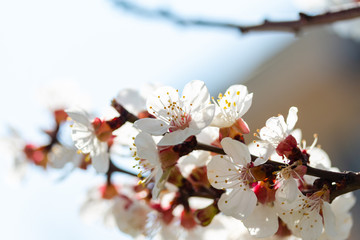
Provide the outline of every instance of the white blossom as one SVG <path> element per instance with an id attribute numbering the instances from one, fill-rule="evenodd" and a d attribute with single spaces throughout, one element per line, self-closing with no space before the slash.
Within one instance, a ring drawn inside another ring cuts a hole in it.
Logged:
<path id="1" fill-rule="evenodd" d="M 164 136 L 158 144 L 161 145 L 174 145 L 179 144 L 186 140 L 189 136 L 198 134 L 207 126 L 211 123 L 214 113 L 214 105 L 210 103 L 210 96 L 208 90 L 202 81 L 195 80 L 185 85 L 182 95 L 182 97 L 179 97 L 178 91 L 171 87 L 163 87 L 157 90 L 153 95 L 148 98 L 146 103 L 148 112 L 156 117 L 156 119 L 149 118 L 141 119 L 135 122 L 134 126 L 147 133 L 158 136 L 165 134 Z"/>
<path id="2" fill-rule="evenodd" d="M 69 109 L 65 111 L 71 118 L 74 122 L 72 129 L 71 135 L 74 142 L 75 147 L 83 152 L 81 153 L 90 154 L 91 160 L 93 165 L 97 172 L 106 173 L 109 167 L 109 160 L 108 145 L 106 141 L 100 141 L 97 136 L 93 125 L 90 117 L 85 111 L 78 109 Z"/>
<path id="3" fill-rule="evenodd" d="M 256 155 L 260 157 L 255 161 L 263 162 L 271 158 L 274 160 L 279 157 L 276 157 L 273 159 L 275 151 L 281 142 L 283 142 L 291 133 L 298 119 L 297 115 L 298 109 L 295 107 L 290 107 L 288 115 L 285 123 L 284 117 L 281 115 L 274 117 L 269 118 L 266 122 L 266 125 L 259 132 L 260 141 L 256 143 L 257 149 L 251 146 L 251 151 Z"/>
<path id="4" fill-rule="evenodd" d="M 75 167 L 79 165 L 81 161 L 81 155 L 77 154 L 76 148 L 72 147 L 65 146 L 60 144 L 56 144 L 52 146 L 51 150 L 48 154 L 48 163 L 51 167 L 59 169 L 63 168 L 67 163 L 73 163 Z"/>
<path id="5" fill-rule="evenodd" d="M 266 121 L 266 126 L 261 129 L 259 133 L 261 139 L 268 142 L 269 143 L 275 148 L 288 136 L 289 136 L 295 125 L 298 119 L 297 115 L 298 109 L 295 107 L 291 107 L 289 110 L 288 116 L 286 121 L 285 123 L 284 116 L 280 115 L 276 117 L 272 117 Z"/>
<path id="6" fill-rule="evenodd" d="M 142 167 L 143 169 L 140 173 L 141 176 L 145 173 L 150 172 L 148 176 L 141 182 L 144 184 L 148 184 L 153 178 L 154 182 L 154 186 L 152 190 L 152 194 L 153 198 L 157 198 L 159 196 L 160 192 L 164 187 L 168 176 L 170 172 L 170 168 L 164 171 L 161 163 L 158 149 L 154 140 L 150 134 L 142 132 L 136 136 L 135 141 L 135 146 L 130 149 L 134 152 L 135 161 L 137 159 L 139 168 Z"/>
<path id="7" fill-rule="evenodd" d="M 214 118 L 211 125 L 222 128 L 225 127 L 229 127 L 239 122 L 244 114 L 248 111 L 251 106 L 253 94 L 251 93 L 249 94 L 246 86 L 242 85 L 233 85 L 226 90 L 224 95 L 219 94 L 219 98 L 216 102 L 213 98 L 213 100 L 215 103 L 216 109 Z M 246 122 L 241 121 L 241 125 L 246 125 L 241 129 L 248 129 Z"/>
<path id="8" fill-rule="evenodd" d="M 227 155 L 218 155 L 214 156 L 207 166 L 208 170 L 208 175 L 209 181 L 213 187 L 220 189 L 227 189 L 228 191 L 222 194 L 221 198 L 219 199 L 218 206 L 221 211 L 225 214 L 242 220 L 251 215 L 255 208 L 257 202 L 257 198 L 255 194 L 251 189 L 249 184 L 255 180 L 251 173 L 250 169 L 252 165 L 249 151 L 246 145 L 230 138 L 224 138 L 221 142 L 222 147 Z"/>
<path id="9" fill-rule="evenodd" d="M 146 229 L 147 217 L 151 210 L 149 206 L 144 202 L 140 200 L 126 198 L 126 196 L 121 196 L 114 199 L 114 203 L 111 209 L 111 213 L 113 214 L 117 227 L 123 232 L 132 236 L 133 237 L 137 237 L 145 233 Z"/>
<path id="10" fill-rule="evenodd" d="M 322 189 L 308 197 L 303 195 L 298 189 L 297 192 L 297 198 L 291 203 L 277 202 L 279 210 L 279 217 L 284 221 L 295 236 L 299 236 L 304 239 L 315 240 L 319 238 L 322 233 L 324 228 L 326 232 L 330 232 L 334 231 L 335 216 L 331 208 L 329 203 L 327 201 L 329 193 L 327 189 Z"/>

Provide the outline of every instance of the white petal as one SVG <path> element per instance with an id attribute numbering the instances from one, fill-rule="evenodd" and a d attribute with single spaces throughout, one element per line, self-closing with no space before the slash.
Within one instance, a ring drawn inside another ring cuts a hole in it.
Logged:
<path id="1" fill-rule="evenodd" d="M 88 113 L 84 110 L 77 108 L 73 108 L 71 109 L 67 109 L 66 112 L 72 120 L 89 128 L 90 128 L 91 124 L 90 117 Z"/>
<path id="2" fill-rule="evenodd" d="M 282 202 L 286 202 L 286 204 L 289 204 L 295 201 L 295 200 L 301 192 L 298 190 L 298 186 L 296 180 L 292 177 L 288 178 L 290 179 L 283 180 L 280 187 L 277 190 L 275 196 L 277 201 Z"/>
<path id="3" fill-rule="evenodd" d="M 162 170 L 160 166 L 158 167 L 156 167 L 154 171 L 156 172 L 155 175 L 155 179 L 154 186 L 152 190 L 152 195 L 153 199 L 157 199 L 162 189 L 164 189 L 165 185 L 170 174 L 172 170 L 172 168 L 168 168 L 164 171 Z"/>
<path id="4" fill-rule="evenodd" d="M 323 202 L 322 211 L 323 211 L 324 227 L 327 234 L 327 235 L 331 236 L 335 236 L 337 235 L 336 228 L 336 221 L 335 216 L 333 212 L 329 203 L 327 202 Z"/>
<path id="5" fill-rule="evenodd" d="M 200 166 L 205 166 L 207 162 L 211 159 L 211 156 L 209 152 L 205 151 L 200 151 L 195 150 L 189 154 L 182 157 L 178 160 L 178 164 L 177 165 L 179 168 L 182 175 L 186 178 L 187 178 L 195 167 Z"/>
<path id="6" fill-rule="evenodd" d="M 241 188 L 234 189 L 230 192 L 223 193 L 219 200 L 218 205 L 219 209 L 226 215 L 232 216 L 240 220 L 244 219 L 253 213 L 255 207 L 257 202 L 257 198 L 255 194 L 252 190 L 247 187 Z"/>
<path id="7" fill-rule="evenodd" d="M 75 122 L 72 127 L 71 132 L 71 136 L 74 143 L 75 147 L 81 150 L 82 152 L 87 153 L 93 151 L 94 147 L 94 142 L 96 137 L 92 129 L 90 129 L 87 127 L 77 122 Z"/>
<path id="8" fill-rule="evenodd" d="M 229 127 L 233 125 L 234 123 L 233 119 L 225 117 L 227 116 L 222 112 L 220 111 L 219 107 L 216 107 L 215 109 L 215 113 L 212 123 L 211 121 L 211 126 L 216 127 L 222 128 L 227 127 Z"/>
<path id="9" fill-rule="evenodd" d="M 91 152 L 90 155 L 92 160 L 92 164 L 96 171 L 100 173 L 105 173 L 108 171 L 109 167 L 109 154 L 107 150 L 107 143 L 103 142 L 102 141 L 99 145 L 99 149 L 95 149 L 97 150 L 95 152 Z"/>
<path id="10" fill-rule="evenodd" d="M 337 214 L 341 213 L 345 213 L 349 211 L 355 205 L 356 199 L 353 193 L 348 193 L 335 198 L 331 204 L 333 211 Z"/>
<path id="11" fill-rule="evenodd" d="M 277 117 L 272 117 L 267 120 L 266 122 L 266 126 L 261 129 L 259 134 L 260 134 L 261 139 L 268 141 L 274 145 L 276 147 L 279 142 L 283 140 L 287 135 L 287 126 L 282 115 L 281 115 Z"/>
<path id="12" fill-rule="evenodd" d="M 250 234 L 251 235 L 259 238 L 263 238 L 273 236 L 277 231 L 279 226 L 278 223 L 278 217 L 274 207 L 271 207 L 267 205 L 262 204 L 258 204 L 255 208 L 253 212 L 250 216 L 243 220 L 243 222 L 245 226 L 248 230 Z"/>
<path id="13" fill-rule="evenodd" d="M 151 164 L 155 166 L 160 165 L 160 164 L 157 147 L 152 137 L 147 133 L 142 132 L 137 135 L 135 139 L 135 143 L 137 150 L 137 154 L 140 158 L 148 160 Z"/>
<path id="14" fill-rule="evenodd" d="M 216 140 L 219 136 L 219 128 L 213 127 L 205 127 L 196 137 L 198 142 L 200 142 L 206 144 L 210 144 Z"/>
<path id="15" fill-rule="evenodd" d="M 319 148 L 315 147 L 309 151 L 310 156 L 309 160 L 310 162 L 310 166 L 317 168 L 320 168 L 325 170 L 331 168 L 331 162 L 329 157 L 327 153 L 323 150 Z"/>
<path id="16" fill-rule="evenodd" d="M 229 187 L 234 185 L 234 181 L 240 183 L 237 177 L 234 180 L 234 174 L 238 174 L 238 170 L 236 169 L 234 164 L 231 161 L 229 157 L 225 155 L 226 156 L 215 155 L 207 165 L 207 174 L 210 184 L 214 187 L 218 189 L 229 188 Z M 239 187 L 238 185 L 235 187 Z"/>
<path id="17" fill-rule="evenodd" d="M 161 191 L 164 187 L 166 181 L 161 181 L 162 175 L 163 177 L 163 172 L 161 168 L 158 168 L 154 171 L 156 171 L 155 176 L 154 182 L 154 186 L 152 190 L 152 195 L 153 199 L 157 199 L 158 198 Z"/>
<path id="18" fill-rule="evenodd" d="M 122 89 L 118 94 L 116 98 L 116 101 L 120 104 L 128 111 L 134 114 L 138 114 L 140 112 L 145 110 L 146 108 L 146 103 L 145 99 L 141 96 L 138 90 L 132 89 Z"/>
<path id="19" fill-rule="evenodd" d="M 233 162 L 242 166 L 246 166 L 247 164 L 251 162 L 251 158 L 249 150 L 247 146 L 241 142 L 230 138 L 224 138 L 221 142 L 221 144 L 226 154 L 230 156 L 232 158 Z"/>
<path id="20" fill-rule="evenodd" d="M 223 109 L 225 106 L 227 110 L 231 115 L 235 116 L 236 120 L 242 117 L 248 110 L 251 107 L 253 94 L 248 94 L 248 91 L 246 86 L 242 85 L 232 85 L 232 86 L 228 88 L 224 94 L 223 98 L 220 101 L 220 105 Z"/>
<path id="21" fill-rule="evenodd" d="M 67 147 L 59 144 L 55 144 L 52 148 L 48 155 L 48 160 L 51 167 L 56 168 L 62 168 L 64 167 L 66 163 L 75 161 L 73 160 L 79 157 L 79 156 L 81 156 L 76 153 L 76 149 Z"/>
<path id="22" fill-rule="evenodd" d="M 244 105 L 242 110 L 241 111 L 241 117 L 248 111 L 252 104 L 253 94 L 254 93 L 251 93 L 247 95 L 244 100 Z"/>
<path id="23" fill-rule="evenodd" d="M 314 240 L 318 239 L 318 238 L 322 232 L 323 229 L 322 218 L 318 212 L 313 211 L 308 214 L 302 218 L 299 223 L 298 226 L 300 230 L 300 234 L 303 239 L 310 240 Z"/>
<path id="24" fill-rule="evenodd" d="M 265 141 L 258 141 L 254 143 L 251 143 L 248 145 L 249 151 L 252 155 L 258 156 L 258 157 L 254 162 L 255 167 L 264 163 L 269 159 L 283 163 L 284 162 L 282 158 L 277 154 L 275 152 L 275 148 L 269 143 Z"/>
<path id="25" fill-rule="evenodd" d="M 133 123 L 127 122 L 126 123 L 121 126 L 121 127 L 114 131 L 113 130 L 113 135 L 117 136 L 116 137 L 114 140 L 114 144 L 112 147 L 112 148 L 118 146 L 119 145 L 125 146 L 129 146 L 132 145 L 133 141 L 133 137 L 135 137 L 138 133 L 139 135 L 139 131 L 137 128 L 133 127 Z M 114 149 L 111 149 L 111 150 L 112 151 Z"/>
<path id="26" fill-rule="evenodd" d="M 168 124 L 160 120 L 152 118 L 143 118 L 145 119 L 140 119 L 136 121 L 135 120 L 134 127 L 135 127 L 141 130 L 150 134 L 158 136 L 164 134 L 168 129 Z"/>
<path id="27" fill-rule="evenodd" d="M 200 131 L 201 130 L 195 130 L 190 128 L 186 128 L 183 130 L 178 130 L 173 132 L 167 133 L 164 136 L 160 141 L 158 144 L 160 146 L 168 146 L 175 145 L 179 144 L 183 142 L 189 137 L 193 135 L 197 135 Z"/>
<path id="28" fill-rule="evenodd" d="M 150 210 L 143 202 L 139 201 L 134 201 L 129 204 L 129 202 L 121 198 L 117 198 L 111 210 L 115 219 L 118 228 L 123 232 L 130 235 L 135 239 L 143 233 L 145 233 L 145 229 L 147 220 L 147 216 Z"/>
<path id="29" fill-rule="evenodd" d="M 161 87 L 155 91 L 155 93 L 148 97 L 147 101 L 146 102 L 146 106 L 149 113 L 155 115 L 156 117 L 161 116 L 167 118 L 167 107 L 168 107 L 170 103 L 177 102 L 179 101 L 179 97 L 178 93 L 175 88 L 169 87 Z"/>
<path id="30" fill-rule="evenodd" d="M 294 127 L 298 119 L 297 113 L 298 111 L 299 110 L 295 107 L 291 107 L 289 110 L 289 111 L 286 122 L 288 127 L 288 131 L 291 131 Z"/>
<path id="31" fill-rule="evenodd" d="M 214 116 L 215 110 L 215 105 L 213 104 L 208 104 L 203 108 L 195 112 L 192 112 L 191 116 L 191 120 L 189 126 L 191 128 L 196 129 L 200 129 L 200 130 L 208 126 L 212 121 Z"/>
<path id="32" fill-rule="evenodd" d="M 184 105 L 189 106 L 192 104 L 192 111 L 199 111 L 199 110 L 202 106 L 203 105 L 208 104 L 210 101 L 210 95 L 208 90 L 204 82 L 202 81 L 197 80 L 193 80 L 185 85 L 182 94 L 183 97 L 180 99 L 183 99 Z"/>
<path id="33" fill-rule="evenodd" d="M 302 132 L 301 129 L 294 129 L 290 134 L 296 139 L 297 143 L 301 143 L 302 136 Z"/>

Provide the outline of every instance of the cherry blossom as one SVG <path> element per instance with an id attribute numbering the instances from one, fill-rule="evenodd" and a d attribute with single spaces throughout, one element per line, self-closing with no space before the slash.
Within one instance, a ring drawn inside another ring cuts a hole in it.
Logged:
<path id="1" fill-rule="evenodd" d="M 353 223 L 352 214 L 351 216 L 350 210 L 354 205 L 356 200 L 353 193 L 347 193 L 336 198 L 330 205 L 330 212 L 331 210 L 335 219 L 330 227 L 332 231 L 325 231 L 325 228 L 319 239 L 323 240 L 327 239 L 332 240 L 344 240 L 349 238 L 350 233 Z"/>
<path id="2" fill-rule="evenodd" d="M 285 123 L 284 117 L 281 115 L 274 117 L 269 118 L 266 122 L 266 125 L 259 132 L 259 136 L 262 141 L 256 144 L 260 147 L 259 152 L 260 156 L 258 160 L 263 162 L 270 158 L 270 157 L 275 151 L 281 156 L 291 154 L 292 149 L 297 147 L 297 142 L 295 138 L 291 134 L 292 131 L 298 119 L 297 115 L 298 109 L 295 107 L 290 107 L 288 115 Z"/>
<path id="3" fill-rule="evenodd" d="M 297 198 L 290 204 L 284 204 L 284 202 L 278 203 L 280 208 L 279 217 L 287 224 L 288 228 L 292 231 L 294 235 L 299 236 L 304 239 L 314 240 L 319 238 L 324 228 L 326 232 L 330 233 L 334 231 L 335 217 L 330 205 L 328 201 L 329 197 L 329 191 L 325 186 L 324 188 L 316 192 L 309 196 L 305 196 L 298 190 L 297 194 Z"/>
<path id="4" fill-rule="evenodd" d="M 108 146 L 107 141 L 111 135 L 111 131 L 107 125 L 101 120 L 97 118 L 92 121 L 89 115 L 85 111 L 78 109 L 69 109 L 65 111 L 74 122 L 72 126 L 72 131 L 71 135 L 74 142 L 75 147 L 79 149 L 83 153 L 90 154 L 91 160 L 93 165 L 97 172 L 106 172 L 109 167 L 109 159 Z"/>
<path id="5" fill-rule="evenodd" d="M 157 90 L 153 95 L 148 98 L 146 103 L 149 114 L 154 115 L 156 119 L 149 118 L 137 120 L 134 125 L 141 130 L 150 134 L 158 136 L 165 134 L 164 136 L 158 144 L 161 145 L 173 145 L 180 144 L 192 135 L 198 134 L 207 126 L 211 123 L 214 115 L 214 105 L 210 103 L 210 95 L 203 81 L 195 80 L 185 85 L 181 98 L 179 97 L 178 90 L 171 87 L 163 87 Z"/>
<path id="6" fill-rule="evenodd" d="M 251 161 L 251 157 L 248 149 L 246 145 L 230 138 L 224 138 L 221 142 L 222 147 L 227 155 L 220 155 L 214 156 L 207 166 L 208 170 L 208 175 L 209 181 L 213 187 L 220 189 L 230 189 L 226 193 L 222 194 L 218 204 L 219 209 L 225 214 L 242 220 L 251 215 L 255 208 L 257 202 L 257 198 L 255 194 L 251 189 L 250 184 L 254 182 L 255 180 L 251 172 L 251 167 L 255 166 Z"/>
<path id="7" fill-rule="evenodd" d="M 155 199 L 159 196 L 160 192 L 164 187 L 168 177 L 171 171 L 171 167 L 175 165 L 177 160 L 178 160 L 178 156 L 172 151 L 171 147 L 160 147 L 158 148 L 153 138 L 149 133 L 141 132 L 136 136 L 134 146 L 130 149 L 134 152 L 133 156 L 138 162 L 137 167 L 143 169 L 139 174 L 140 177 L 145 173 L 150 172 L 148 176 L 140 182 L 143 184 L 147 184 L 152 180 L 154 180 L 154 185 L 152 191 L 152 195 Z"/>
<path id="8" fill-rule="evenodd" d="M 138 237 L 142 235 L 146 234 L 147 215 L 150 213 L 151 209 L 145 202 L 136 199 L 132 199 L 124 195 L 120 195 L 119 197 L 115 198 L 114 203 L 111 209 L 111 214 L 113 214 L 117 227 L 123 232 L 133 237 Z"/>
<path id="9" fill-rule="evenodd" d="M 51 150 L 48 155 L 48 163 L 51 167 L 60 169 L 64 167 L 67 163 L 72 163 L 75 167 L 79 166 L 79 165 L 81 161 L 81 156 L 77 153 L 76 148 L 72 147 L 65 146 L 60 144 L 54 144 L 56 145 L 52 146 Z"/>
<path id="10" fill-rule="evenodd" d="M 211 125 L 221 128 L 234 126 L 242 133 L 246 134 L 250 132 L 249 128 L 246 123 L 242 118 L 242 117 L 249 109 L 251 107 L 253 94 L 251 93 L 249 94 L 246 86 L 242 85 L 233 85 L 226 90 L 224 95 L 220 94 L 216 102 L 213 97 L 213 102 L 215 102 L 216 109 L 214 118 Z"/>

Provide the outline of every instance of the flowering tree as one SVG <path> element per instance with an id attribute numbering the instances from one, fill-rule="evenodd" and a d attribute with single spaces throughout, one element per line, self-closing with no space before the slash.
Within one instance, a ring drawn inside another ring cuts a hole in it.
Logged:
<path id="1" fill-rule="evenodd" d="M 208 239 L 217 237 L 222 239 L 271 238 L 304 239 L 347 239 L 352 226 L 351 207 L 356 203 L 352 192 L 360 188 L 360 174 L 352 171 L 342 172 L 332 166 L 328 155 L 317 146 L 317 135 L 309 147 L 301 138 L 301 130 L 295 128 L 298 117 L 298 108 L 290 107 L 286 119 L 281 115 L 267 119 L 264 127 L 252 134 L 258 139 L 249 143 L 250 128 L 244 117 L 252 104 L 253 94 L 243 85 L 233 85 L 215 98 L 211 97 L 204 82 L 195 80 L 186 84 L 181 92 L 169 86 L 148 86 L 144 92 L 124 88 L 111 102 L 111 110 L 103 116 L 95 117 L 88 111 L 76 106 L 57 104 L 52 110 L 56 127 L 47 131 L 49 142 L 41 147 L 24 141 L 16 134 L 10 139 L 14 152 L 14 170 L 21 176 L 26 165 L 31 164 L 44 168 L 62 168 L 67 164 L 83 169 L 94 168 L 98 173 L 106 176 L 104 183 L 92 189 L 81 210 L 84 215 L 95 207 L 102 210 L 97 213 L 109 222 L 113 222 L 121 231 L 138 239 L 149 237 L 155 239 Z M 299 21 L 269 22 L 254 26 L 242 26 L 204 21 L 183 20 L 177 16 L 163 11 L 153 12 L 154 16 L 160 16 L 182 24 L 192 24 L 236 28 L 243 32 L 270 30 L 296 32 L 307 26 L 328 23 L 360 16 L 360 9 L 357 5 L 349 8 L 312 16 L 301 13 Z M 132 156 L 134 170 L 119 167 L 113 160 L 114 155 L 119 154 L 119 149 L 126 155 Z M 138 183 L 123 183 L 114 181 L 113 175 L 120 173 L 132 176 Z M 70 123 L 73 146 L 59 138 L 62 131 Z M 142 14 L 149 12 L 125 1 L 118 1 L 118 5 Z"/>

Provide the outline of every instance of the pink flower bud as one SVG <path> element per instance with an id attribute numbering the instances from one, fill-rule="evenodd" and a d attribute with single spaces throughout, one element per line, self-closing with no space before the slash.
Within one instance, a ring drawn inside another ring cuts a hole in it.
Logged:
<path id="1" fill-rule="evenodd" d="M 186 229 L 193 229 L 197 224 L 194 218 L 192 211 L 186 211 L 184 210 L 181 215 L 181 225 Z"/>
<path id="2" fill-rule="evenodd" d="M 276 152 L 281 156 L 285 156 L 287 157 L 291 155 L 293 151 L 294 148 L 297 148 L 297 142 L 295 138 L 291 135 L 288 136 L 284 139 L 286 140 L 281 141 L 278 145 L 276 149 Z"/>

